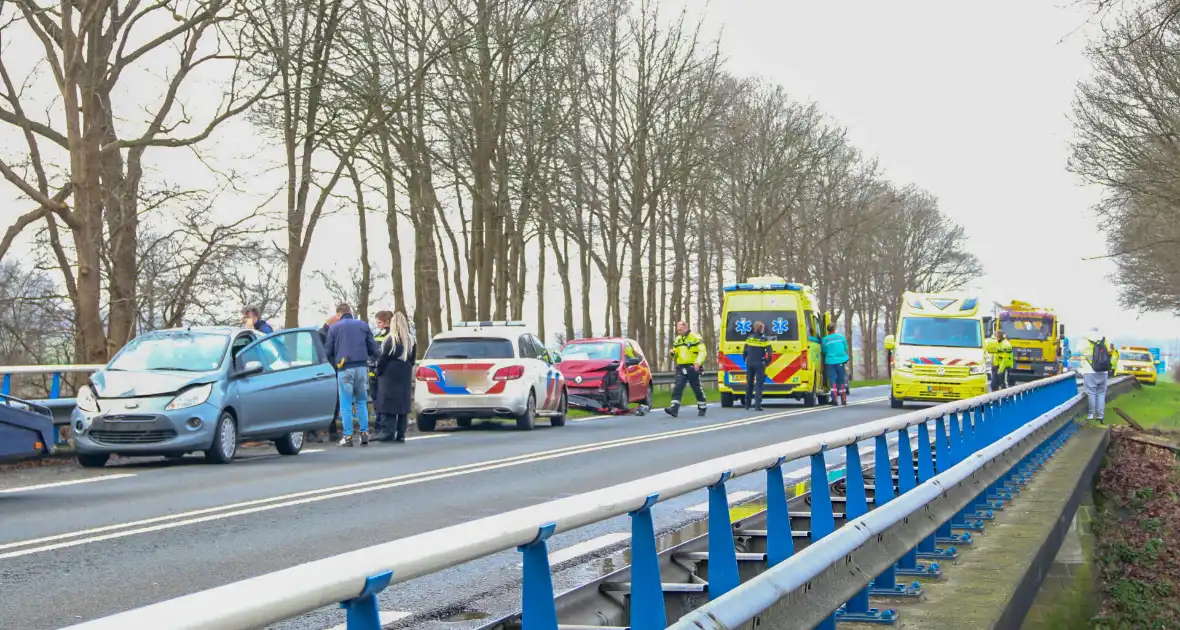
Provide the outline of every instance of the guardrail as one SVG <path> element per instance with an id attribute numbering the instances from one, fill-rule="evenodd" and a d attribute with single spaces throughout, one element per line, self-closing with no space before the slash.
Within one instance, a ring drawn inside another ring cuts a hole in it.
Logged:
<path id="1" fill-rule="evenodd" d="M 709 492 L 707 581 L 709 598 L 715 601 L 739 587 L 740 578 L 725 483 L 751 473 L 765 472 L 767 480 L 767 563 L 773 568 L 795 555 L 782 465 L 801 458 L 810 460 L 812 481 L 811 526 L 813 543 L 833 533 L 836 519 L 829 493 L 824 453 L 844 448 L 850 484 L 864 485 L 860 467 L 860 442 L 874 441 L 876 480 L 891 479 L 888 435 L 898 435 L 899 492 L 905 494 L 934 477 L 932 442 L 941 467 L 956 460 L 966 467 L 974 466 L 988 446 L 1011 438 L 1013 432 L 1065 402 L 1076 399 L 1077 388 L 1071 373 L 970 399 L 714 459 L 654 476 L 358 550 L 73 626 L 77 630 L 106 630 L 155 627 L 192 630 L 241 630 L 261 628 L 338 602 L 345 610 L 349 630 L 378 630 L 380 626 L 376 594 L 389 586 L 516 547 L 523 555 L 522 617 L 525 630 L 556 630 L 558 623 L 546 540 L 555 534 L 627 514 L 632 519 L 630 625 L 637 630 L 663 629 L 667 624 L 651 508 L 657 503 L 705 488 Z M 805 558 L 832 566 L 841 559 L 830 544 L 813 544 Z M 864 516 L 868 508 L 851 497 L 863 497 L 864 487 L 853 487 L 846 510 L 849 519 Z M 970 529 L 965 510 L 938 526 L 940 537 L 960 523 Z M 881 505 L 893 497 L 892 484 L 877 484 Z M 916 478 L 910 446 L 916 426 L 918 463 Z M 891 567 L 876 582 L 885 586 L 896 578 Z M 926 496 L 926 490 L 897 504 L 908 507 Z M 984 494 L 984 507 L 999 486 L 993 483 Z M 848 529 L 860 532 L 866 526 L 859 523 Z"/>

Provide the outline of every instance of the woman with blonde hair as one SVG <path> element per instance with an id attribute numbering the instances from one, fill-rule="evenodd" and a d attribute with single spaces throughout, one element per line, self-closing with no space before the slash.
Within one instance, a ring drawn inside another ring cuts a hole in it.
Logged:
<path id="1" fill-rule="evenodd" d="M 416 344 L 406 316 L 402 311 L 393 314 L 391 329 L 381 345 L 376 367 L 376 373 L 378 384 L 375 405 L 383 430 L 378 440 L 384 442 L 404 442 L 411 405 L 413 378 L 413 365 L 416 360 Z"/>

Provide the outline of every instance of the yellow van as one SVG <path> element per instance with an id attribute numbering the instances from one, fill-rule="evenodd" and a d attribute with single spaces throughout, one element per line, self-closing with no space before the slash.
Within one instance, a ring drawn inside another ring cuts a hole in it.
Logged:
<path id="1" fill-rule="evenodd" d="M 744 355 L 745 341 L 757 321 L 765 323 L 767 340 L 771 343 L 772 358 L 766 370 L 764 399 L 783 398 L 801 399 L 807 407 L 829 402 L 829 386 L 826 382 L 821 352 L 821 338 L 831 315 L 821 312 L 814 291 L 808 286 L 776 277 L 755 277 L 744 283 L 723 286 L 722 326 L 719 351 L 718 387 L 723 407 L 731 407 L 745 396 L 746 380 Z"/>
<path id="2" fill-rule="evenodd" d="M 1115 367 L 1115 375 L 1129 375 L 1146 384 L 1155 385 L 1157 381 L 1157 372 L 1153 356 L 1149 348 L 1145 347 L 1123 346 L 1118 353 L 1118 361 Z"/>
<path id="3" fill-rule="evenodd" d="M 896 334 L 887 336 L 884 341 L 885 349 L 891 353 L 891 407 L 901 409 L 906 401 L 925 402 L 944 402 L 969 398 L 987 393 L 990 361 L 985 349 L 984 326 L 977 297 L 954 294 L 928 294 L 905 292 L 903 296 Z"/>

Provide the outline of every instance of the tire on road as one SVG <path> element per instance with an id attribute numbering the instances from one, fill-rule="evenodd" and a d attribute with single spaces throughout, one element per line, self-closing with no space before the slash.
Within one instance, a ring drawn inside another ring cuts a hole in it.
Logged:
<path id="1" fill-rule="evenodd" d="M 653 406 L 654 396 L 654 384 L 649 383 L 645 397 L 641 404 L 646 405 L 649 409 Z"/>
<path id="2" fill-rule="evenodd" d="M 516 423 L 518 430 L 528 431 L 534 429 L 536 418 L 536 398 L 535 393 L 530 391 L 529 397 L 523 414 L 516 416 Z"/>
<path id="3" fill-rule="evenodd" d="M 294 456 L 299 454 L 304 446 L 305 442 L 305 432 L 296 432 L 290 433 L 274 441 L 275 447 L 280 454 L 286 456 Z"/>
<path id="4" fill-rule="evenodd" d="M 733 408 L 735 400 L 735 395 L 731 393 L 727 392 L 722 392 L 720 398 L 720 403 L 723 408 Z"/>
<path id="5" fill-rule="evenodd" d="M 230 464 L 236 454 L 238 436 L 235 419 L 230 412 L 224 411 L 219 419 L 215 429 L 213 441 L 209 449 L 204 452 L 206 462 L 214 464 Z"/>
<path id="6" fill-rule="evenodd" d="M 813 392 L 808 392 L 803 395 L 803 403 L 805 407 L 815 407 L 818 402 L 818 397 L 816 391 L 811 391 Z"/>
<path id="7" fill-rule="evenodd" d="M 904 406 L 904 401 L 900 400 L 901 399 L 896 399 L 891 396 L 890 399 L 890 405 L 892 409 L 902 409 Z"/>
<path id="8" fill-rule="evenodd" d="M 555 427 L 563 427 L 566 423 L 568 408 L 568 399 L 567 394 L 563 388 L 558 409 L 559 415 L 550 417 L 550 426 Z"/>
<path id="9" fill-rule="evenodd" d="M 80 465 L 85 468 L 99 468 L 104 467 L 110 458 L 110 454 L 90 454 L 78 453 L 76 457 L 77 460 Z"/>
<path id="10" fill-rule="evenodd" d="M 430 418 L 419 415 L 416 419 L 416 425 L 419 431 L 424 432 L 432 432 L 436 429 L 437 420 L 434 418 Z"/>

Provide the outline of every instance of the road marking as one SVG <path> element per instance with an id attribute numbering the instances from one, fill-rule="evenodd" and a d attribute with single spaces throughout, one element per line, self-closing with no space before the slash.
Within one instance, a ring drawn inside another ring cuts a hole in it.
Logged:
<path id="1" fill-rule="evenodd" d="M 207 508 L 180 513 L 5 544 L 0 544 L 0 550 L 43 545 L 0 554 L 0 560 L 60 549 L 244 515 L 438 480 L 615 448 L 752 425 L 787 417 L 831 410 L 826 407 L 816 407 L 781 413 L 768 414 L 709 425 L 615 440 L 594 444 L 569 447 L 493 460 L 350 484 Z M 849 403 L 849 406 L 884 401 L 886 397 Z"/>
<path id="2" fill-rule="evenodd" d="M 6 494 L 53 488 L 110 480 L 137 476 L 135 474 L 127 473 L 125 474 L 116 474 L 96 476 L 90 478 L 26 486 L 7 489 L 0 489 L 0 494 Z"/>
<path id="3" fill-rule="evenodd" d="M 761 493 L 750 491 L 736 491 L 728 495 L 728 503 L 731 506 L 761 494 Z M 708 512 L 710 503 L 706 502 L 687 508 L 686 511 L 691 512 Z"/>
<path id="4" fill-rule="evenodd" d="M 379 611 L 379 622 L 381 626 L 387 625 L 411 616 L 412 613 L 400 611 Z M 327 630 L 347 630 L 347 623 L 331 627 Z"/>
<path id="5" fill-rule="evenodd" d="M 306 454 L 324 452 L 325 449 L 305 449 L 301 451 L 301 453 Z"/>
<path id="6" fill-rule="evenodd" d="M 618 532 L 604 535 L 549 553 L 549 564 L 553 566 L 566 562 L 581 556 L 590 554 L 623 541 L 630 539 L 630 534 L 625 532 Z M 517 567 L 523 567 L 523 563 L 517 563 Z"/>
<path id="7" fill-rule="evenodd" d="M 442 434 L 431 434 L 414 436 L 406 438 L 406 441 L 411 441 L 431 439 L 442 438 L 449 437 L 449 434 L 444 433 Z"/>

